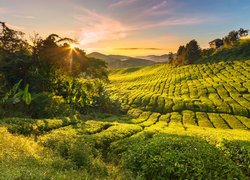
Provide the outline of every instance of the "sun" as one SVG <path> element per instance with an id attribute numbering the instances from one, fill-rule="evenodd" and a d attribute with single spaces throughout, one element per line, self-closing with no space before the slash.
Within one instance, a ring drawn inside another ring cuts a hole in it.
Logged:
<path id="1" fill-rule="evenodd" d="M 70 49 L 72 49 L 72 50 L 76 48 L 76 45 L 74 44 L 70 44 Z"/>

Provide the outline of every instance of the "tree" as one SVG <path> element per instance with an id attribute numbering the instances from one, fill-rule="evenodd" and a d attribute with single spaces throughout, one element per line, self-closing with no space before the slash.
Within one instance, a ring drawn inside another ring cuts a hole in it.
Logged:
<path id="1" fill-rule="evenodd" d="M 203 49 L 201 53 L 203 59 L 207 59 L 208 58 L 214 53 L 215 49 L 211 48 L 207 48 L 209 49 Z"/>
<path id="2" fill-rule="evenodd" d="M 188 64 L 191 64 L 198 61 L 200 58 L 201 60 L 201 50 L 196 40 L 193 40 L 189 42 L 186 46 L 185 59 Z"/>
<path id="3" fill-rule="evenodd" d="M 9 28 L 4 23 L 0 22 L 2 26 L 2 31 L 0 31 L 0 71 L 5 77 L 7 86 L 11 87 L 21 79 L 22 79 L 21 87 L 28 83 L 30 84 L 30 89 L 35 92 L 46 91 L 52 91 L 53 82 L 59 75 L 64 74 L 73 77 L 77 77 L 85 73 L 85 75 L 91 78 L 95 77 L 96 78 L 107 80 L 108 74 L 106 64 L 100 60 L 92 60 L 87 57 L 85 52 L 78 48 L 70 49 L 70 43 L 76 42 L 69 38 L 63 38 L 55 34 L 50 34 L 47 38 L 43 39 L 36 33 L 31 39 L 32 44 L 30 45 L 24 40 L 22 32 L 16 31 Z"/>
<path id="4" fill-rule="evenodd" d="M 228 38 L 231 43 L 233 43 L 239 40 L 239 32 L 237 31 L 231 31 L 230 33 L 229 31 Z"/>
<path id="5" fill-rule="evenodd" d="M 172 52 L 169 52 L 168 59 L 170 64 L 172 64 L 174 60 L 174 56 Z"/>
<path id="6" fill-rule="evenodd" d="M 177 56 L 184 55 L 186 50 L 185 46 L 180 46 L 177 52 Z"/>
<path id="7" fill-rule="evenodd" d="M 237 31 L 234 30 L 229 32 L 228 35 L 223 38 L 223 40 L 224 46 L 229 47 L 234 46 L 232 45 L 237 45 L 239 43 L 240 37 L 243 37 L 248 35 L 249 30 L 246 30 L 242 28 L 241 28 Z"/>
<path id="8" fill-rule="evenodd" d="M 27 42 L 23 40 L 23 37 L 24 33 L 19 31 L 11 30 L 13 29 L 8 28 L 4 22 L 0 22 L 1 27 L 0 36 L 0 48 L 4 50 L 12 53 L 20 51 L 27 50 L 29 45 L 28 44 Z"/>
<path id="9" fill-rule="evenodd" d="M 23 40 L 23 37 L 24 33 L 10 29 L 4 22 L 0 22 L 1 26 L 0 37 L 0 71 L 2 75 L 4 75 L 6 82 L 5 82 L 7 87 L 9 88 L 11 87 L 15 84 L 21 79 L 23 79 L 22 84 L 23 86 L 26 82 L 27 72 L 31 64 L 30 53 L 30 47 L 27 41 Z"/>
<path id="10" fill-rule="evenodd" d="M 175 66 L 183 64 L 185 64 L 185 56 L 186 50 L 185 46 L 180 46 L 177 52 L 176 57 L 174 60 L 169 63 L 173 65 Z"/>
<path id="11" fill-rule="evenodd" d="M 227 36 L 223 38 L 223 44 L 225 47 L 229 47 L 233 45 L 232 44 L 228 36 Z"/>
<path id="12" fill-rule="evenodd" d="M 238 31 L 239 36 L 241 37 L 248 36 L 248 34 L 249 30 L 246 30 L 242 28 L 241 27 Z"/>

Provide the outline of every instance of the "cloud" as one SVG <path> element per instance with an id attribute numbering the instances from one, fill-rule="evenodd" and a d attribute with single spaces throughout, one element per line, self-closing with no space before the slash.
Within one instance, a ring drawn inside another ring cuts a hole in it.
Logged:
<path id="1" fill-rule="evenodd" d="M 12 16 L 14 16 L 14 17 L 26 19 L 35 19 L 35 17 L 34 16 L 24 15 L 17 14 Z"/>
<path id="2" fill-rule="evenodd" d="M 18 26 L 8 23 L 6 23 L 7 26 L 16 30 L 22 30 L 26 28 Z"/>
<path id="3" fill-rule="evenodd" d="M 166 50 L 162 48 L 114 48 L 114 50 L 156 50 L 154 51 L 162 50 Z"/>
<path id="4" fill-rule="evenodd" d="M 109 5 L 109 8 L 118 8 L 127 6 L 132 4 L 136 2 L 137 1 L 139 0 L 120 0 L 118 1 L 113 3 Z"/>
<path id="5" fill-rule="evenodd" d="M 176 36 L 168 35 L 164 35 L 166 36 L 161 36 L 160 39 L 167 40 L 175 40 L 179 38 Z"/>
<path id="6" fill-rule="evenodd" d="M 170 15 L 176 12 L 178 8 L 179 7 L 183 4 L 181 3 L 173 3 L 173 1 L 171 0 L 165 1 L 167 0 L 157 0 L 155 1 L 151 1 L 148 3 L 143 4 L 142 6 L 138 7 L 136 12 L 141 12 L 136 14 L 135 13 L 135 18 L 138 19 L 142 18 L 141 19 L 157 16 L 160 18 L 161 18 L 165 15 Z"/>
<path id="7" fill-rule="evenodd" d="M 148 22 L 133 26 L 131 29 L 136 30 L 142 30 L 154 28 L 161 27 L 175 26 L 180 25 L 187 25 L 198 24 L 203 22 L 207 20 L 206 19 L 197 17 L 190 17 L 188 18 L 174 18 L 160 21 L 152 23 Z"/>
<path id="8" fill-rule="evenodd" d="M 8 10 L 6 8 L 0 7 L 0 14 L 4 14 L 8 12 Z"/>
<path id="9" fill-rule="evenodd" d="M 83 8 L 85 9 L 81 9 L 84 11 L 84 14 L 82 15 L 75 16 L 75 21 L 76 19 L 78 23 L 83 24 L 84 24 L 81 28 L 79 35 L 78 33 L 80 45 L 84 46 L 85 45 L 103 40 L 111 40 L 125 38 L 127 35 L 128 29 L 124 24 L 117 20 L 99 14 L 93 11 Z"/>
<path id="10" fill-rule="evenodd" d="M 106 14 L 101 14 L 93 10 L 88 9 L 82 6 L 77 6 L 75 7 L 79 14 L 74 16 L 75 22 L 79 25 L 80 29 L 77 34 L 74 33 L 75 37 L 77 37 L 81 47 L 85 47 L 88 45 L 101 41 L 109 40 L 117 40 L 125 38 L 132 34 L 142 31 L 156 28 L 173 26 L 190 25 L 197 24 L 205 22 L 209 20 L 209 18 L 205 18 L 200 16 L 194 17 L 196 16 L 169 18 L 171 17 L 166 16 L 165 19 L 160 18 L 156 19 L 151 19 L 146 16 L 144 18 L 135 20 L 127 21 L 128 20 L 123 18 L 119 20 L 110 16 L 104 15 Z M 150 6 L 150 11 L 159 11 L 163 7 L 167 7 L 167 1 L 161 1 L 160 3 L 156 4 Z M 135 1 L 130 0 L 126 1 L 118 1 L 119 2 L 129 2 L 131 3 Z"/>
<path id="11" fill-rule="evenodd" d="M 163 1 L 158 4 L 154 5 L 151 9 L 154 10 L 158 10 L 166 6 L 167 5 L 167 1 Z"/>

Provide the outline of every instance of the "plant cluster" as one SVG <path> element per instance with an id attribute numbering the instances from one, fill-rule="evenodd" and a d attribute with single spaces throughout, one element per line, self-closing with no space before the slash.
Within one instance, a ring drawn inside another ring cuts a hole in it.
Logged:
<path id="1" fill-rule="evenodd" d="M 24 116 L 29 116 L 35 118 L 44 117 L 67 116 L 77 112 L 84 113 L 95 110 L 111 112 L 112 110 L 107 107 L 111 106 L 116 108 L 111 101 L 103 85 L 108 81 L 108 74 L 107 67 L 105 62 L 97 59 L 87 57 L 84 51 L 78 48 L 71 49 L 70 44 L 75 42 L 71 39 L 67 38 L 63 38 L 55 34 L 51 34 L 47 38 L 43 39 L 36 34 L 31 40 L 31 44 L 23 38 L 24 33 L 10 29 L 5 23 L 1 22 L 0 41 L 0 72 L 2 84 L 0 98 L 2 99 L 1 104 L 2 116 L 8 116 L 8 111 L 20 112 Z"/>

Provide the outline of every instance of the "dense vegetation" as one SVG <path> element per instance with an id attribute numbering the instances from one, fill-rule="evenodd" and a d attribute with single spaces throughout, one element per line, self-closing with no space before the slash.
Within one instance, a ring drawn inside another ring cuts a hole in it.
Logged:
<path id="1" fill-rule="evenodd" d="M 5 23 L 1 23 L 2 27 L 0 34 L 0 62 L 1 92 L 0 97 L 2 98 L 1 105 L 1 116 L 4 117 L 15 114 L 19 116 L 24 116 L 36 118 L 47 118 L 59 116 L 69 116 L 78 113 L 86 113 L 93 110 L 104 112 L 110 111 L 109 107 L 113 106 L 106 92 L 104 85 L 108 80 L 108 73 L 106 63 L 100 60 L 86 57 L 85 52 L 77 48 L 71 49 L 70 44 L 75 42 L 68 38 L 62 38 L 54 34 L 49 35 L 47 38 L 43 39 L 36 35 L 31 39 L 32 43 L 30 45 L 24 38 L 22 33 L 8 28 Z"/>
<path id="2" fill-rule="evenodd" d="M 105 62 L 86 56 L 83 50 L 69 47 L 73 40 L 66 38 L 62 38 L 54 34 L 43 40 L 36 35 L 30 45 L 23 39 L 22 33 L 10 29 L 2 22 L 2 31 L 0 35 L 0 76 L 1 80 L 0 95 L 1 100 L 0 111 L 0 179 L 248 179 L 250 175 L 250 142 L 249 69 L 250 61 L 244 59 L 236 61 L 225 61 L 209 63 L 201 63 L 176 67 L 170 64 L 161 64 L 145 67 L 134 67 L 110 71 L 109 78 Z M 191 41 L 187 46 L 190 50 L 194 45 L 199 49 L 196 41 Z M 192 61 L 192 49 L 184 56 Z M 239 53 L 236 47 L 231 47 L 229 53 Z M 222 58 L 217 50 L 217 58 Z M 246 49 L 248 45 L 242 44 Z"/>
<path id="3" fill-rule="evenodd" d="M 207 49 L 201 49 L 196 40 L 192 40 L 184 46 L 180 46 L 178 50 L 175 59 L 172 52 L 170 52 L 169 63 L 175 66 L 185 65 L 189 64 L 202 63 L 213 62 L 233 60 L 246 60 L 250 59 L 249 49 L 250 45 L 250 40 L 248 39 L 244 39 L 248 34 L 249 30 L 246 30 L 242 28 L 241 28 L 237 31 L 233 31 L 229 32 L 227 36 L 223 37 L 222 40 L 220 38 L 221 43 L 219 47 L 214 48 L 211 47 Z"/>

